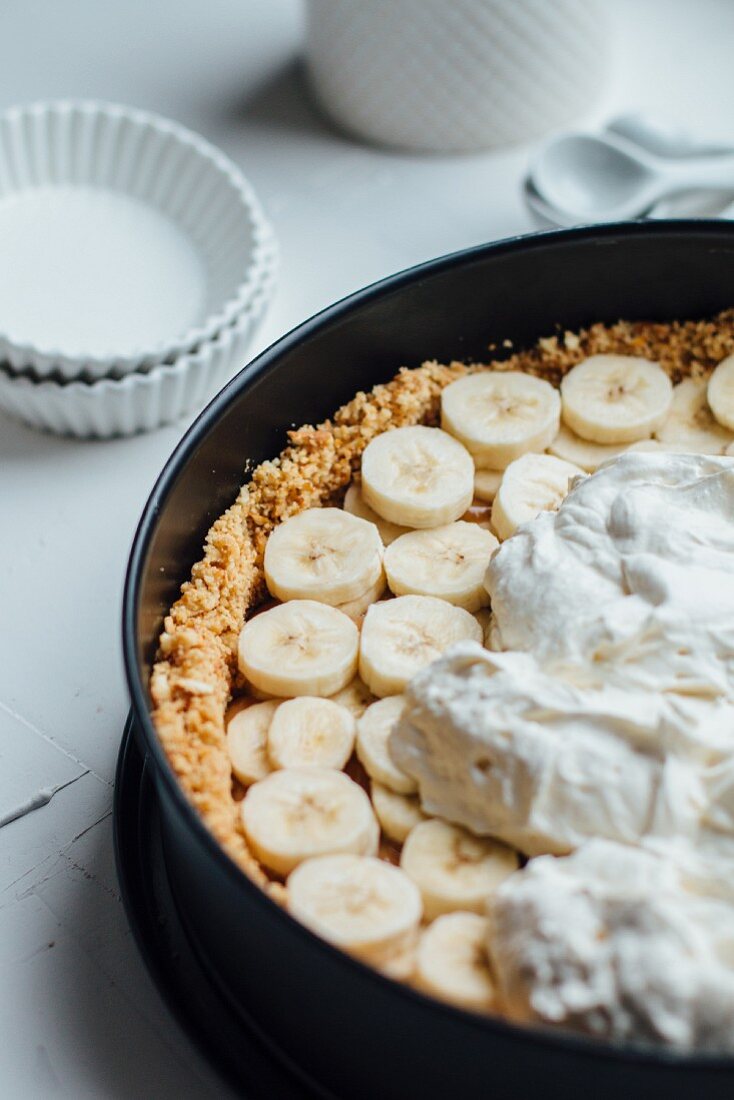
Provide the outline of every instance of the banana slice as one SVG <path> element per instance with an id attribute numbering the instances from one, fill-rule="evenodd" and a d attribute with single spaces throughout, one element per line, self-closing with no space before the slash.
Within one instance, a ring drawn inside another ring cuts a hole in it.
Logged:
<path id="1" fill-rule="evenodd" d="M 475 497 L 484 502 L 489 503 L 493 501 L 498 490 L 503 476 L 503 471 L 488 469 L 476 469 L 474 477 L 474 491 Z"/>
<path id="2" fill-rule="evenodd" d="M 721 454 L 732 441 L 732 434 L 715 419 L 708 402 L 706 382 L 687 378 L 674 387 L 671 407 L 667 419 L 656 433 L 657 439 L 662 443 L 688 448 L 692 453 L 713 454 Z M 732 407 L 734 411 L 734 382 L 733 384 Z"/>
<path id="3" fill-rule="evenodd" d="M 379 968 L 383 974 L 395 980 L 406 982 L 411 979 L 415 968 L 415 955 L 418 937 L 415 942 L 411 942 L 407 948 L 392 956 L 383 964 Z"/>
<path id="4" fill-rule="evenodd" d="M 252 705 L 252 697 L 249 695 L 237 695 L 232 698 L 227 706 L 224 717 L 225 728 L 227 728 L 231 720 L 239 713 L 243 710 Z"/>
<path id="5" fill-rule="evenodd" d="M 373 780 L 371 784 L 371 796 L 373 807 L 383 833 L 398 844 L 402 844 L 413 827 L 426 819 L 417 797 L 398 793 Z"/>
<path id="6" fill-rule="evenodd" d="M 670 409 L 672 398 L 672 384 L 668 376 L 658 364 L 641 358 L 618 355 L 594 355 L 579 363 L 566 374 L 561 383 L 562 413 L 564 424 L 584 439 L 603 444 L 630 443 L 646 438 L 662 427 Z"/>
<path id="7" fill-rule="evenodd" d="M 464 447 L 448 434 L 440 429 L 417 425 L 384 432 L 371 440 L 362 454 L 362 494 L 365 501 L 379 514 L 393 523 L 416 528 L 429 528 L 457 520 L 472 502 L 474 467 L 470 456 Z"/>
<path id="8" fill-rule="evenodd" d="M 377 528 L 384 544 L 388 545 L 398 537 L 411 529 L 394 523 L 385 519 L 366 503 L 362 495 L 360 486 L 352 481 L 346 493 L 343 506 L 345 511 L 374 524 Z"/>
<path id="9" fill-rule="evenodd" d="M 391 591 L 397 595 L 417 594 L 437 597 L 472 612 L 489 603 L 489 597 L 482 583 L 491 554 L 498 545 L 498 541 L 490 532 L 473 522 L 457 522 L 430 530 L 412 531 L 395 540 L 385 551 L 384 566 Z"/>
<path id="10" fill-rule="evenodd" d="M 267 541 L 264 556 L 264 573 L 269 592 L 281 600 L 312 599 L 334 606 L 361 597 L 380 580 L 382 572 L 383 544 L 375 525 L 337 508 L 311 508 L 290 517 L 274 529 Z"/>
<path id="11" fill-rule="evenodd" d="M 360 642 L 359 667 L 360 676 L 375 695 L 382 697 L 400 693 L 417 672 L 439 656 L 454 642 L 467 639 L 482 642 L 481 628 L 469 612 L 434 597 L 409 595 L 373 604 L 368 610 L 363 623 Z"/>
<path id="12" fill-rule="evenodd" d="M 271 767 L 276 769 L 313 767 L 343 769 L 353 751 L 356 735 L 356 720 L 349 710 L 328 699 L 302 696 L 279 704 L 272 718 L 267 735 L 267 754 Z"/>
<path id="13" fill-rule="evenodd" d="M 643 440 L 630 445 L 626 448 L 629 453 L 684 453 L 686 454 L 697 453 L 689 444 L 683 443 L 664 442 L 657 438 L 652 438 Z"/>
<path id="14" fill-rule="evenodd" d="M 651 438 L 642 440 L 630 445 L 626 449 L 630 452 L 634 453 L 641 452 L 653 452 L 666 453 L 667 449 L 657 438 Z"/>
<path id="15" fill-rule="evenodd" d="M 274 700 L 250 705 L 238 710 L 228 721 L 226 732 L 226 742 L 233 773 L 240 782 L 247 786 L 265 778 L 272 770 L 267 751 L 268 734 L 272 720 L 280 704 Z"/>
<path id="16" fill-rule="evenodd" d="M 605 462 L 616 457 L 628 449 L 629 444 L 611 444 L 593 443 L 578 436 L 563 424 L 548 449 L 552 455 L 573 464 L 590 473 L 594 472 Z"/>
<path id="17" fill-rule="evenodd" d="M 353 600 L 337 605 L 338 609 L 344 613 L 359 627 L 368 607 L 383 596 L 387 584 L 385 574 L 381 573 L 378 581 L 361 596 Z"/>
<path id="18" fill-rule="evenodd" d="M 482 1012 L 491 1009 L 494 999 L 494 986 L 490 970 L 487 946 L 490 920 L 473 912 L 457 912 L 441 916 L 421 934 L 415 958 L 415 984 L 426 993 L 466 1009 Z"/>
<path id="19" fill-rule="evenodd" d="M 587 476 L 581 468 L 552 455 L 542 454 L 529 454 L 521 457 L 508 467 L 492 508 L 492 524 L 500 539 L 507 539 L 523 524 L 534 518 L 542 511 L 556 511 L 568 492 L 570 483 L 575 476 Z"/>
<path id="20" fill-rule="evenodd" d="M 716 420 L 720 425 L 734 432 L 734 355 L 726 358 L 718 364 L 708 382 L 707 396 L 709 405 Z"/>
<path id="21" fill-rule="evenodd" d="M 375 699 L 375 697 L 361 679 L 357 676 L 341 691 L 330 697 L 332 701 L 346 707 L 354 717 L 358 718 Z"/>
<path id="22" fill-rule="evenodd" d="M 461 441 L 474 457 L 476 466 L 496 471 L 505 469 L 513 460 L 530 451 L 543 451 L 556 435 L 560 421 L 560 398 L 557 390 L 547 382 L 522 372 L 483 371 L 452 382 L 443 390 L 441 398 L 441 426 Z"/>
<path id="23" fill-rule="evenodd" d="M 379 841 L 379 828 L 368 796 L 360 786 L 340 771 L 318 768 L 280 769 L 249 788 L 241 804 L 242 822 L 246 838 L 256 858 L 276 874 L 286 875 L 306 858 L 335 853 L 376 854 Z"/>
<path id="24" fill-rule="evenodd" d="M 356 753 L 358 758 L 371 778 L 399 793 L 413 793 L 417 788 L 415 781 L 394 764 L 388 750 L 388 739 L 402 713 L 405 701 L 403 695 L 394 695 L 374 702 L 357 721 Z"/>
<path id="25" fill-rule="evenodd" d="M 417 939 L 421 913 L 420 894 L 408 877 L 396 867 L 378 859 L 354 855 L 332 855 L 306 860 L 288 878 L 288 908 L 291 914 L 324 939 L 368 963 L 386 970 L 409 954 Z"/>
<path id="26" fill-rule="evenodd" d="M 353 622 L 339 610 L 319 602 L 303 600 L 283 603 L 246 622 L 239 636 L 238 657 L 240 671 L 255 688 L 275 696 L 332 695 L 346 686 L 356 673 L 360 633 Z"/>
<path id="27" fill-rule="evenodd" d="M 423 900 L 425 917 L 429 921 L 444 913 L 460 910 L 483 913 L 486 899 L 518 866 L 518 854 L 500 842 L 475 836 L 462 828 L 439 819 L 432 819 L 415 826 L 406 839 L 401 854 L 400 865 L 419 887 Z"/>

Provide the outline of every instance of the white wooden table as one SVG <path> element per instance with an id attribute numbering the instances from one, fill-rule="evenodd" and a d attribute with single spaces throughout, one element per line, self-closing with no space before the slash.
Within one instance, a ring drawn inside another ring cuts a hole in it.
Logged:
<path id="1" fill-rule="evenodd" d="M 208 1097 L 226 1092 L 171 1020 L 140 962 L 121 908 L 111 849 L 111 797 L 116 753 L 127 708 L 119 644 L 120 597 L 127 553 L 137 518 L 155 477 L 186 425 L 180 424 L 128 441 L 82 443 L 40 435 L 0 417 L 0 822 L 47 789 L 59 789 L 46 804 L 0 827 L 0 1095 L 7 1097 Z M 88 96 L 124 102 L 167 114 L 198 130 L 229 153 L 257 186 L 283 245 L 281 286 L 254 352 L 324 305 L 373 279 L 441 253 L 534 228 L 517 188 L 529 150 L 450 159 L 410 157 L 363 147 L 329 130 L 310 107 L 296 62 L 302 28 L 296 0 L 165 0 L 102 4 L 91 0 L 5 0 L 0 9 L 0 105 L 60 96 Z M 619 37 L 617 73 L 602 110 L 651 109 L 734 141 L 730 46 L 734 32 L 734 5 L 725 0 L 610 0 Z"/>

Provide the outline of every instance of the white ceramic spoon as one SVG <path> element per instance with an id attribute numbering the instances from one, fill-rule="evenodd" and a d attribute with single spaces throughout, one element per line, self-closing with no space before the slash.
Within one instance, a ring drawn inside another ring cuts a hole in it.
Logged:
<path id="1" fill-rule="evenodd" d="M 558 210 L 543 198 L 535 187 L 531 177 L 527 176 L 522 183 L 524 199 L 527 205 L 535 215 L 541 225 L 548 225 L 572 228 L 581 224 L 590 219 L 581 216 L 577 213 L 572 213 Z M 652 217 L 656 210 L 652 207 L 640 212 L 639 217 Z"/>
<path id="2" fill-rule="evenodd" d="M 531 168 L 530 179 L 541 199 L 564 217 L 597 221 L 622 220 L 640 215 L 665 196 L 692 190 L 720 190 L 734 187 L 734 155 L 714 155 L 667 160 L 649 153 L 621 137 L 609 132 L 605 135 L 569 134 L 555 139 L 545 146 Z"/>

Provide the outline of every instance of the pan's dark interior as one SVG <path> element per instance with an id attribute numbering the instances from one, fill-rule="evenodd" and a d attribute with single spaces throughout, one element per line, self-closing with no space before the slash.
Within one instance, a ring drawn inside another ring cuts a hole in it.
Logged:
<path id="1" fill-rule="evenodd" d="M 304 1058 L 337 1057 L 335 1043 L 349 1043 L 349 1020 L 361 1028 L 361 1085 L 350 1084 L 350 1097 L 367 1096 L 380 1042 L 388 1042 L 388 1028 L 402 1029 L 403 1038 L 391 1057 L 424 1061 L 419 1077 L 409 1065 L 390 1079 L 421 1084 L 423 1095 L 442 1096 L 452 1075 L 436 1059 L 446 1041 L 462 1059 L 462 1095 L 484 1095 L 474 1088 L 487 1077 L 463 1063 L 482 1049 L 494 1060 L 512 1058 L 512 1064 L 498 1064 L 492 1096 L 525 1096 L 532 1082 L 547 1097 L 558 1095 L 548 1074 L 561 1074 L 565 1097 L 573 1083 L 592 1089 L 598 1097 L 670 1095 L 671 1086 L 696 1088 L 698 1096 L 734 1096 L 734 1074 L 723 1064 L 630 1056 L 620 1061 L 569 1045 L 525 1040 L 430 1006 L 411 1009 L 385 983 L 371 984 L 335 952 L 318 950 L 294 923 L 285 919 L 231 866 L 201 828 L 170 777 L 148 715 L 147 679 L 161 619 L 199 555 L 206 530 L 231 501 L 249 468 L 283 448 L 287 427 L 324 419 L 359 390 L 391 377 L 401 365 L 415 366 L 427 358 L 487 359 L 488 345 L 510 339 L 517 348 L 557 330 L 624 318 L 664 320 L 705 317 L 734 304 L 734 223 L 684 221 L 627 224 L 536 235 L 471 250 L 394 277 L 347 299 L 296 330 L 262 355 L 217 396 L 177 448 L 151 496 L 136 537 L 126 591 L 124 632 L 128 675 L 144 748 L 152 757 L 159 776 L 171 871 L 188 903 L 187 917 L 215 959 L 239 952 L 247 959 L 248 979 L 266 984 L 281 967 L 316 1015 L 327 1021 L 334 1042 L 317 1044 L 302 1027 L 299 1042 Z M 271 1006 L 270 1027 L 280 1027 L 287 1002 L 268 994 L 262 1002 Z M 258 951 L 252 952 L 251 936 L 241 938 L 243 925 L 258 931 Z M 349 1060 L 339 1067 L 341 1082 L 350 1079 Z M 382 1090 L 385 1097 L 412 1093 Z"/>

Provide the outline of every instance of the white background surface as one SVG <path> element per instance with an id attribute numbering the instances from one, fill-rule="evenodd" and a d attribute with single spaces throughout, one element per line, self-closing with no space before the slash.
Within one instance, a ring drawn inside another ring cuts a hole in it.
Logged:
<path id="1" fill-rule="evenodd" d="M 0 417 L 0 818 L 42 788 L 71 782 L 45 806 L 0 829 L 0 1094 L 9 1097 L 207 1097 L 226 1093 L 170 1019 L 140 963 L 120 906 L 111 850 L 111 782 L 127 706 L 119 646 L 119 605 L 126 558 L 136 520 L 155 477 L 186 425 L 177 425 L 129 441 L 82 443 L 39 435 Z M 4 0 L 0 8 L 0 106 L 47 97 L 86 96 L 120 101 L 166 114 L 197 130 L 226 150 L 257 186 L 283 246 L 281 285 L 254 352 L 324 305 L 369 281 L 442 252 L 532 229 L 517 186 L 530 150 L 448 159 L 409 157 L 362 147 L 328 129 L 310 107 L 295 60 L 302 31 L 297 0 L 131 0 L 101 4 L 97 0 Z M 608 0 L 619 38 L 614 83 L 606 95 L 605 111 L 646 108 L 734 143 L 731 43 L 734 39 L 734 3 L 722 0 Z"/>

